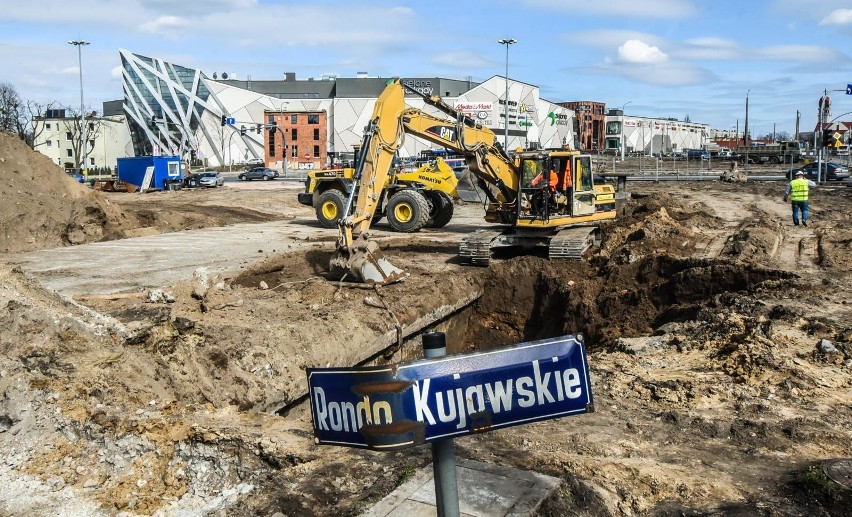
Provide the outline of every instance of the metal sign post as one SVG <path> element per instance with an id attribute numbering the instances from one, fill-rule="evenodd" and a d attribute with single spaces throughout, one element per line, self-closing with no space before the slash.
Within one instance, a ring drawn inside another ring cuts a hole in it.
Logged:
<path id="1" fill-rule="evenodd" d="M 455 464 L 454 437 L 594 411 L 588 364 L 582 335 L 578 334 L 531 342 L 476 353 L 447 356 L 444 333 L 428 333 L 423 335 L 424 360 L 382 366 L 347 368 L 308 368 L 307 372 L 312 419 L 316 443 L 388 451 L 429 443 L 433 445 L 433 464 L 438 516 L 459 516 L 459 501 Z"/>
<path id="2" fill-rule="evenodd" d="M 457 479 L 456 474 L 456 459 L 453 438 L 432 442 L 433 472 L 437 511 L 439 517 L 458 517 L 460 512 Z M 440 332 L 424 333 L 422 339 L 424 357 L 428 359 L 446 357 L 446 347 L 445 334 Z"/>

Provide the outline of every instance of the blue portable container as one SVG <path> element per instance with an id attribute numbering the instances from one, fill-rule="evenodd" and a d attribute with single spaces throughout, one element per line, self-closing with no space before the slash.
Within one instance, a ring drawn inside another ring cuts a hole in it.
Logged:
<path id="1" fill-rule="evenodd" d="M 139 156 L 137 157 L 117 158 L 117 170 L 118 180 L 138 187 L 142 187 L 148 169 L 152 167 L 152 176 L 147 188 L 154 189 L 168 189 L 170 183 L 177 183 L 182 181 L 182 170 L 179 156 Z"/>

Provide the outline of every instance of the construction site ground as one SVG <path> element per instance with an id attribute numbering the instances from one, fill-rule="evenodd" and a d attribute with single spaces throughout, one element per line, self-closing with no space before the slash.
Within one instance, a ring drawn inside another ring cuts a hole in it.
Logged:
<path id="1" fill-rule="evenodd" d="M 810 225 L 793 227 L 781 183 L 647 182 L 630 184 L 633 196 L 620 218 L 603 226 L 603 242 L 581 262 L 549 261 L 541 255 L 500 255 L 488 269 L 464 266 L 455 258 L 460 237 L 485 225 L 479 204 L 457 204 L 455 217 L 444 229 L 402 235 L 380 222 L 374 231 L 387 258 L 411 274 L 404 282 L 377 288 L 332 281 L 326 275 L 337 232 L 319 227 L 311 209 L 295 202 L 300 183 L 284 181 L 243 183 L 222 188 L 141 194 L 92 192 L 44 165 L 42 173 L 52 178 L 25 185 L 26 159 L 12 173 L 8 158 L 0 166 L 2 195 L 40 189 L 29 201 L 0 209 L 6 243 L 0 274 L 0 515 L 329 515 L 359 515 L 431 461 L 428 446 L 388 453 L 314 445 L 303 368 L 419 358 L 418 332 L 427 327 L 447 332 L 451 354 L 582 332 L 588 345 L 596 412 L 469 436 L 455 440 L 459 457 L 541 473 L 561 479 L 561 487 L 538 509 L 539 515 L 850 515 L 851 492 L 822 474 L 823 461 L 852 456 L 852 227 L 852 188 L 826 185 L 813 189 Z M 72 200 L 69 224 L 53 226 L 40 212 Z"/>

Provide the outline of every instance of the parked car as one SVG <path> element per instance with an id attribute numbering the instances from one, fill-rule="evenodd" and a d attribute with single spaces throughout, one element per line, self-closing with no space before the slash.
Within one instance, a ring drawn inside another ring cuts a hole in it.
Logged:
<path id="1" fill-rule="evenodd" d="M 701 149 L 689 149 L 686 153 L 687 159 L 696 159 L 705 160 L 710 158 L 710 154 L 708 151 Z"/>
<path id="2" fill-rule="evenodd" d="M 823 165 L 824 180 L 829 181 L 839 181 L 850 177 L 850 172 L 846 167 L 834 162 L 830 162 Z M 800 171 L 804 172 L 806 178 L 817 181 L 818 163 L 814 162 L 806 165 L 798 169 L 793 170 L 787 173 L 787 178 L 792 179 L 796 172 Z"/>
<path id="3" fill-rule="evenodd" d="M 85 179 L 83 175 L 78 172 L 72 172 L 74 171 L 70 172 L 67 172 L 68 176 L 74 178 L 77 182 L 81 183 L 85 183 Z"/>
<path id="4" fill-rule="evenodd" d="M 736 153 L 730 150 L 724 150 L 719 152 L 718 157 L 721 159 L 726 160 L 730 160 L 734 158 L 736 154 Z"/>
<path id="5" fill-rule="evenodd" d="M 277 178 L 280 174 L 276 171 L 266 167 L 254 167 L 243 172 L 238 175 L 238 179 L 242 181 L 257 179 L 270 180 Z"/>
<path id="6" fill-rule="evenodd" d="M 215 171 L 205 171 L 197 174 L 200 186 L 209 187 L 216 187 L 224 185 L 224 179 L 220 173 Z"/>

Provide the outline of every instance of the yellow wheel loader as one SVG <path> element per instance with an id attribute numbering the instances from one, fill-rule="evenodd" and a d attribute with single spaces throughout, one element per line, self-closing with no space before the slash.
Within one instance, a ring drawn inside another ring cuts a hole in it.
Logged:
<path id="1" fill-rule="evenodd" d="M 387 175 L 386 182 L 379 195 L 379 202 L 372 218 L 373 225 L 386 216 L 389 224 L 396 232 L 415 232 L 423 228 L 439 228 L 445 226 L 452 218 L 454 210 L 454 200 L 458 198 L 457 187 L 458 181 L 454 172 L 440 157 L 433 162 L 425 163 L 415 171 L 403 171 L 396 168 Z M 317 219 L 321 225 L 327 228 L 335 228 L 343 215 L 347 199 L 354 186 L 355 168 L 310 171 L 305 181 L 305 191 L 298 194 L 298 200 L 301 204 L 314 207 Z"/>

